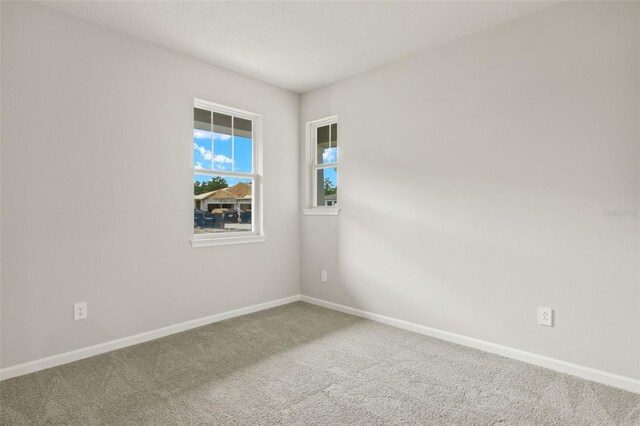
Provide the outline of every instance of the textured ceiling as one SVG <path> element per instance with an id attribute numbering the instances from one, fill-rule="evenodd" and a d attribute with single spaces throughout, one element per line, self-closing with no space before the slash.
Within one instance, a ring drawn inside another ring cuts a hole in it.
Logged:
<path id="1" fill-rule="evenodd" d="M 467 2 L 448 1 L 438 2 L 366 2 L 360 1 L 338 2 L 287 2 L 269 1 L 261 2 L 113 1 L 61 1 L 43 3 L 48 6 L 235 71 L 296 92 L 304 92 L 421 52 L 446 42 L 461 38 L 547 7 L 554 3 L 541 1 Z"/>

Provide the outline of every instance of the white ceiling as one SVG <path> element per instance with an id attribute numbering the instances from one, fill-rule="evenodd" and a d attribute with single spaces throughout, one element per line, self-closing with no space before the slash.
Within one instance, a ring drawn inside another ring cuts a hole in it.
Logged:
<path id="1" fill-rule="evenodd" d="M 292 91 L 304 92 L 421 52 L 446 42 L 461 38 L 547 7 L 554 3 L 537 1 L 415 2 L 386 1 L 304 2 L 265 1 L 261 2 L 113 1 L 62 1 L 44 3 L 48 6 L 132 35 Z"/>

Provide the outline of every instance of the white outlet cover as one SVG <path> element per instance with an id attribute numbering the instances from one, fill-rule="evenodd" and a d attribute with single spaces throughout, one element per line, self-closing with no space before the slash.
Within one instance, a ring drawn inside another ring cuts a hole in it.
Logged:
<path id="1" fill-rule="evenodd" d="M 537 314 L 537 320 L 538 324 L 552 327 L 553 325 L 553 309 L 548 307 L 538 307 Z"/>
<path id="2" fill-rule="evenodd" d="M 327 272 L 326 270 L 322 270 L 321 273 L 321 281 L 323 282 L 327 282 Z"/>
<path id="3" fill-rule="evenodd" d="M 74 320 L 80 320 L 85 319 L 88 317 L 87 306 L 87 302 L 79 302 L 74 304 Z"/>

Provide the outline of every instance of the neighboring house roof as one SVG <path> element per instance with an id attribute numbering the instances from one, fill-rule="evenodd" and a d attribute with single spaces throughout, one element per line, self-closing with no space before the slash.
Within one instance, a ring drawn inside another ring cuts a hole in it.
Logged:
<path id="1" fill-rule="evenodd" d="M 237 195 L 231 192 L 226 189 L 220 189 L 218 190 L 198 195 L 194 197 L 195 200 L 216 199 L 234 199 L 238 198 Z"/>
<path id="2" fill-rule="evenodd" d="M 202 200 L 206 198 L 209 198 L 207 197 L 215 192 L 216 191 L 210 191 L 212 192 L 208 192 L 200 194 L 194 196 L 194 200 Z"/>
<path id="3" fill-rule="evenodd" d="M 226 189 L 226 190 L 235 194 L 239 197 L 241 198 L 252 194 L 252 189 L 251 185 L 248 184 L 243 182 L 240 182 L 235 185 Z"/>
<path id="4" fill-rule="evenodd" d="M 231 187 L 205 193 L 194 196 L 194 200 L 198 201 L 208 199 L 223 199 L 227 200 L 232 199 L 250 199 L 251 197 L 252 189 L 251 185 L 241 182 Z"/>

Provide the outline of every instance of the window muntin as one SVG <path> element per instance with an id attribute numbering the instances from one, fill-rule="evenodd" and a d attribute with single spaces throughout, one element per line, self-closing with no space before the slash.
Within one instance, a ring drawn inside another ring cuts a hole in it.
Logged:
<path id="1" fill-rule="evenodd" d="M 311 173 L 312 177 L 312 199 L 313 207 L 338 207 L 338 141 L 337 118 L 326 119 L 311 124 L 311 130 L 312 140 L 310 141 L 313 154 L 312 169 Z"/>
<path id="2" fill-rule="evenodd" d="M 257 128 L 260 116 L 200 100 L 194 100 L 194 137 L 193 142 L 194 156 L 193 161 L 194 173 L 193 212 L 194 240 L 224 237 L 262 235 L 260 213 L 261 177 L 259 172 Z"/>

